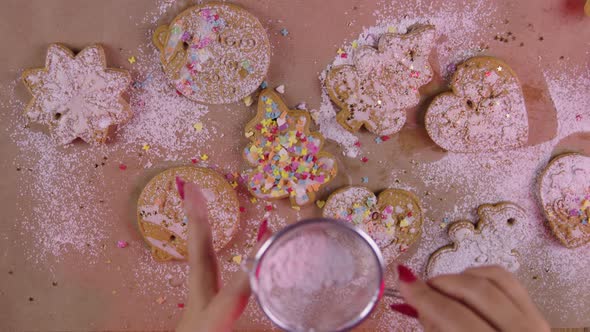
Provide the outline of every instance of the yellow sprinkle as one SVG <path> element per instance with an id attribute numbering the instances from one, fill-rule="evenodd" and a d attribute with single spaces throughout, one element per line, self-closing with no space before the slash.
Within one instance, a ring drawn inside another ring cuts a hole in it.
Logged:
<path id="1" fill-rule="evenodd" d="M 136 60 L 135 56 L 132 56 L 128 58 L 128 62 L 131 64 L 133 64 L 137 61 Z"/>
<path id="2" fill-rule="evenodd" d="M 148 151 L 150 149 L 150 145 L 146 144 L 144 144 L 142 148 L 144 151 Z"/>
<path id="3" fill-rule="evenodd" d="M 441 223 L 440 226 L 443 230 L 446 226 L 446 224 L 445 223 Z"/>
<path id="4" fill-rule="evenodd" d="M 251 197 L 250 199 L 251 203 L 257 203 L 257 198 L 255 197 Z"/>
<path id="5" fill-rule="evenodd" d="M 235 188 L 233 189 L 237 188 L 238 184 L 236 181 L 233 181 L 229 184 L 231 184 L 232 188 Z"/>
<path id="6" fill-rule="evenodd" d="M 318 200 L 317 202 L 316 200 L 316 204 L 320 209 L 324 207 L 326 203 L 326 202 L 322 200 Z"/>
<path id="7" fill-rule="evenodd" d="M 201 160 L 206 161 L 210 158 L 209 157 L 207 154 L 202 154 L 200 158 Z"/>
<path id="8" fill-rule="evenodd" d="M 340 48 L 337 50 L 337 54 L 340 55 L 344 53 L 345 53 L 343 49 L 342 51 L 342 48 Z"/>
<path id="9" fill-rule="evenodd" d="M 352 43 L 352 48 L 355 49 L 358 47 L 358 43 L 357 40 L 354 40 Z"/>
<path id="10" fill-rule="evenodd" d="M 237 255 L 232 257 L 232 261 L 237 264 L 240 265 L 242 261 L 242 257 L 241 255 Z"/>
<path id="11" fill-rule="evenodd" d="M 590 200 L 584 200 L 582 203 L 581 209 L 584 210 L 586 210 L 586 208 L 590 207 Z"/>
<path id="12" fill-rule="evenodd" d="M 201 132 L 203 128 L 203 124 L 199 122 L 197 124 L 196 122 L 193 126 L 193 127 L 197 132 Z"/>
<path id="13" fill-rule="evenodd" d="M 388 30 L 389 33 L 394 33 L 398 30 L 394 27 L 392 26 L 389 26 L 387 30 Z"/>
<path id="14" fill-rule="evenodd" d="M 248 96 L 243 99 L 244 104 L 248 107 L 252 105 L 254 101 L 251 95 Z"/>
<path id="15" fill-rule="evenodd" d="M 245 133 L 245 137 L 248 138 L 254 135 L 255 134 L 251 131 Z"/>
<path id="16" fill-rule="evenodd" d="M 298 206 L 292 206 L 292 209 L 297 210 L 295 211 L 300 211 L 300 207 Z"/>
<path id="17" fill-rule="evenodd" d="M 401 228 L 409 226 L 410 223 L 409 222 L 406 218 L 403 218 L 400 222 L 400 227 L 403 227 Z"/>

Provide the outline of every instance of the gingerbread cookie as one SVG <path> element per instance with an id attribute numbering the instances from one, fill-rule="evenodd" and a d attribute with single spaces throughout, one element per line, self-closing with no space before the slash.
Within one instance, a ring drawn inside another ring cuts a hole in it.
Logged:
<path id="1" fill-rule="evenodd" d="M 257 18 L 238 6 L 226 3 L 208 3 L 188 8 L 172 20 L 169 26 L 164 25 L 157 28 L 153 36 L 153 42 L 160 51 L 160 57 L 164 70 L 178 92 L 195 101 L 210 104 L 222 104 L 235 102 L 249 95 L 259 87 L 267 73 L 270 62 L 270 46 L 266 32 Z"/>
<path id="2" fill-rule="evenodd" d="M 131 78 L 128 72 L 124 70 L 107 68 L 104 50 L 99 44 L 86 47 L 76 55 L 68 48 L 60 44 L 51 44 L 48 49 L 44 68 L 26 70 L 22 75 L 22 80 L 33 96 L 32 100 L 26 105 L 25 113 L 31 120 L 49 126 L 51 135 L 58 144 L 69 144 L 78 137 L 88 143 L 95 144 L 105 142 L 112 127 L 127 122 L 132 115 L 129 105 L 122 95 L 131 83 Z"/>
<path id="3" fill-rule="evenodd" d="M 322 213 L 323 217 L 328 218 L 344 220 L 351 222 L 371 236 L 382 250 L 390 246 L 395 246 L 394 256 L 398 255 L 420 238 L 422 230 L 423 216 L 418 198 L 408 191 L 397 189 L 387 189 L 383 191 L 376 197 L 373 192 L 364 187 L 350 186 L 338 190 L 332 193 L 327 200 Z"/>
<path id="4" fill-rule="evenodd" d="M 363 126 L 372 133 L 379 135 L 389 135 L 398 132 L 406 122 L 406 109 L 417 105 L 420 98 L 418 89 L 432 79 L 433 73 L 428 61 L 429 54 L 433 46 L 435 35 L 435 30 L 433 26 L 420 26 L 410 30 L 407 34 L 384 33 L 380 38 L 377 49 L 369 46 L 362 46 L 355 51 L 353 57 L 353 65 L 342 65 L 331 68 L 328 73 L 325 82 L 328 93 L 331 99 L 341 110 L 337 115 L 337 120 L 343 127 L 352 132 L 356 132 Z"/>
<path id="5" fill-rule="evenodd" d="M 478 208 L 479 220 L 476 227 L 471 221 L 458 221 L 449 226 L 448 233 L 452 243 L 439 249 L 431 255 L 426 268 L 426 277 L 432 277 L 437 275 L 459 273 L 468 268 L 486 265 L 499 265 L 514 273 L 519 267 L 517 247 L 525 235 L 523 225 L 526 221 L 527 216 L 524 210 L 515 204 L 505 202 L 494 205 L 485 204 Z"/>
<path id="6" fill-rule="evenodd" d="M 188 229 L 182 201 L 177 191 L 176 184 L 176 176 L 187 182 L 197 183 L 201 188 L 207 204 L 208 216 L 212 232 L 213 247 L 217 251 L 223 248 L 231 239 L 236 230 L 239 223 L 239 203 L 236 193 L 222 176 L 211 169 L 188 166 L 169 169 L 155 176 L 146 186 L 139 197 L 137 209 L 139 228 L 144 238 L 151 248 L 153 257 L 159 261 L 187 259 L 187 239 Z"/>
<path id="7" fill-rule="evenodd" d="M 452 91 L 440 94 L 431 103 L 425 116 L 425 125 L 429 135 L 436 144 L 446 150 L 456 152 L 486 152 L 511 149 L 523 146 L 528 140 L 528 119 L 522 90 L 516 75 L 510 67 L 501 60 L 491 57 L 474 57 L 459 65 L 451 80 Z"/>
<path id="8" fill-rule="evenodd" d="M 590 242 L 590 158 L 576 153 L 569 153 L 558 156 L 550 162 L 540 176 L 539 195 L 544 212 L 553 233 L 562 244 L 570 248 L 578 247 Z"/>
<path id="9" fill-rule="evenodd" d="M 322 150 L 324 140 L 321 134 L 309 131 L 310 117 L 306 111 L 290 110 L 276 93 L 269 89 L 265 89 L 259 95 L 257 114 L 246 126 L 246 136 L 250 138 L 251 142 L 244 150 L 244 157 L 253 168 L 245 171 L 249 191 L 256 197 L 263 199 L 278 199 L 289 197 L 293 206 L 305 205 L 314 201 L 316 192 L 335 177 L 337 170 L 336 162 L 332 155 Z"/>

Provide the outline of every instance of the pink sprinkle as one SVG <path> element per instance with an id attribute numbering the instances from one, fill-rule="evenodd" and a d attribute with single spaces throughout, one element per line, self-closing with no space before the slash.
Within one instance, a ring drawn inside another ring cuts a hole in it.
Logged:
<path id="1" fill-rule="evenodd" d="M 368 162 L 369 159 L 367 157 L 363 157 L 362 156 L 361 161 L 364 163 Z"/>
<path id="2" fill-rule="evenodd" d="M 575 118 L 577 122 L 578 121 L 581 121 L 582 119 L 582 118 L 581 114 L 577 114 Z"/>
<path id="3" fill-rule="evenodd" d="M 492 74 L 490 73 L 492 72 L 488 71 L 486 73 L 485 71 L 485 76 L 488 77 Z"/>
<path id="4" fill-rule="evenodd" d="M 195 158 L 192 158 L 191 161 L 194 165 L 195 164 L 199 161 Z"/>
<path id="5" fill-rule="evenodd" d="M 273 209 L 272 205 L 266 205 L 265 208 L 266 211 L 272 211 Z"/>
<path id="6" fill-rule="evenodd" d="M 123 171 L 127 169 L 127 166 L 124 164 L 120 164 L 119 167 L 119 169 Z"/>
<path id="7" fill-rule="evenodd" d="M 354 144 L 355 146 L 360 147 L 361 145 L 360 141 L 356 141 Z"/>
<path id="8" fill-rule="evenodd" d="M 128 242 L 122 240 L 118 240 L 120 241 L 117 241 L 117 247 L 120 248 L 126 248 L 128 246 Z"/>
<path id="9" fill-rule="evenodd" d="M 245 207 L 241 206 L 240 205 L 239 210 L 242 214 L 243 213 L 246 211 Z"/>
<path id="10" fill-rule="evenodd" d="M 385 136 L 381 136 L 381 140 L 384 141 L 386 141 L 390 139 L 391 138 L 387 135 L 383 135 Z"/>
<path id="11" fill-rule="evenodd" d="M 179 303 L 178 302 L 177 307 L 182 309 L 183 307 L 184 309 L 185 305 L 184 303 Z"/>
<path id="12" fill-rule="evenodd" d="M 347 57 L 347 53 L 343 53 L 341 54 L 341 58 L 342 58 L 346 59 Z"/>

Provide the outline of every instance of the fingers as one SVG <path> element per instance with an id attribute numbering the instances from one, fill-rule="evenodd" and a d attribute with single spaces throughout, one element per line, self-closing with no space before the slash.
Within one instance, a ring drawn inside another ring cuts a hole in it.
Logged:
<path id="1" fill-rule="evenodd" d="M 218 279 L 218 271 L 216 255 L 213 247 L 211 231 L 208 221 L 208 215 L 206 201 L 202 194 L 198 185 L 190 183 L 185 183 L 183 190 L 185 196 L 184 205 L 188 220 L 188 239 L 187 243 L 188 251 L 189 277 L 189 306 L 197 310 L 203 310 L 219 290 Z M 179 183 L 179 192 L 181 192 L 183 185 Z"/>
<path id="2" fill-rule="evenodd" d="M 413 275 L 410 279 L 408 275 L 409 269 L 402 267 L 398 267 L 400 274 L 400 291 L 407 303 L 417 310 L 419 320 L 426 325 L 443 327 L 447 330 L 452 331 L 493 331 L 493 328 L 467 307 L 456 300 L 440 293 L 421 280 L 417 280 Z"/>
<path id="3" fill-rule="evenodd" d="M 224 286 L 211 302 L 209 306 L 206 310 L 206 316 L 210 318 L 211 325 L 209 330 L 220 331 L 230 331 L 234 323 L 244 310 L 248 302 L 251 292 L 249 279 L 249 275 L 243 271 L 239 271 L 228 284 Z M 257 243 L 252 250 L 250 256 L 253 257 L 260 247 L 272 233 L 268 227 L 266 219 L 260 224 L 257 236 Z"/>
<path id="4" fill-rule="evenodd" d="M 463 274 L 477 276 L 488 279 L 502 291 L 521 312 L 521 317 L 517 319 L 518 325 L 523 325 L 522 331 L 529 329 L 533 326 L 539 331 L 550 331 L 549 325 L 541 314 L 536 306 L 532 301 L 527 291 L 512 273 L 498 266 L 487 266 L 468 269 Z"/>
<path id="5" fill-rule="evenodd" d="M 456 274 L 436 277 L 428 281 L 427 284 L 439 292 L 464 304 L 498 330 L 507 331 L 513 328 L 515 324 L 522 316 L 521 310 L 508 298 L 504 292 L 488 279 L 468 274 Z"/>

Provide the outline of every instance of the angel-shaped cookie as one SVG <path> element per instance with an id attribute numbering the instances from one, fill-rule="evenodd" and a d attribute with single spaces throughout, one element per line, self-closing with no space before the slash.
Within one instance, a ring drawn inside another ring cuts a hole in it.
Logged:
<path id="1" fill-rule="evenodd" d="M 325 82 L 328 93 L 331 99 L 341 110 L 337 115 L 337 120 L 343 127 L 352 132 L 357 132 L 363 125 L 372 133 L 379 135 L 389 135 L 398 132 L 406 121 L 406 109 L 417 105 L 420 97 L 418 89 L 432 79 L 432 70 L 429 64 L 428 59 L 435 37 L 435 30 L 433 26 L 419 26 L 412 29 L 406 34 L 385 33 L 380 37 L 377 49 L 369 46 L 362 46 L 353 53 L 353 65 L 342 65 L 331 68 L 328 73 Z"/>
<path id="2" fill-rule="evenodd" d="M 527 216 L 524 210 L 513 203 L 504 202 L 494 205 L 483 205 L 478 208 L 479 221 L 476 226 L 471 221 L 459 221 L 454 223 L 449 227 L 448 234 L 453 243 L 439 249 L 431 255 L 426 268 L 426 277 L 432 277 L 437 275 L 459 273 L 468 268 L 486 265 L 500 265 L 512 272 L 516 271 L 519 267 L 518 254 L 517 248 L 524 235 L 523 225 L 526 221 Z"/>
<path id="3" fill-rule="evenodd" d="M 315 193 L 324 185 L 331 181 L 337 173 L 336 161 L 329 153 L 322 151 L 324 138 L 319 132 L 309 132 L 310 115 L 304 111 L 289 110 L 279 96 L 270 89 L 262 90 L 259 98 L 257 116 L 246 125 L 246 136 L 251 138 L 251 143 L 244 149 L 244 157 L 253 168 L 245 171 L 249 191 L 255 196 L 262 199 L 277 199 L 290 197 L 293 206 L 309 204 L 315 200 Z"/>

